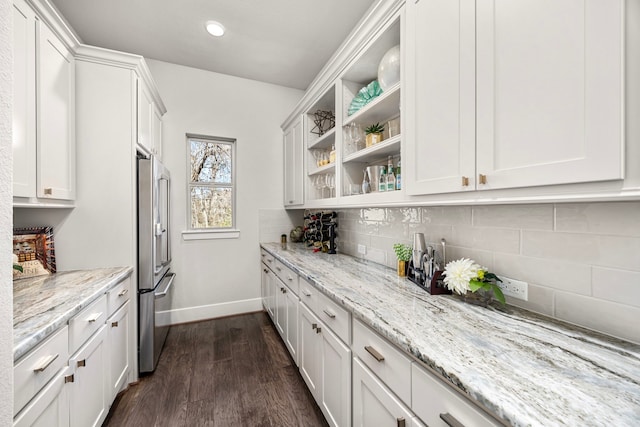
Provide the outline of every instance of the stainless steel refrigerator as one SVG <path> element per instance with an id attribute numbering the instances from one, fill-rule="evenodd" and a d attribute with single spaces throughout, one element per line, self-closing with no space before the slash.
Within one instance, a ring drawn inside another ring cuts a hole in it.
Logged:
<path id="1" fill-rule="evenodd" d="M 145 157 L 139 154 L 137 163 L 138 175 L 138 195 L 137 199 L 138 229 L 138 347 L 139 369 L 140 373 L 148 373 L 155 370 L 163 346 L 169 329 L 169 325 L 159 326 L 157 320 L 158 312 L 170 309 L 171 305 L 172 286 L 176 275 L 170 271 L 171 256 L 170 241 L 170 172 L 154 157 Z"/>

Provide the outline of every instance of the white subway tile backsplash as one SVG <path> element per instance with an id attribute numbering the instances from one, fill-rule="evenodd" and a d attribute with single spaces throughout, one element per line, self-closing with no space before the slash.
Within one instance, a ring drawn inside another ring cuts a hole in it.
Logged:
<path id="1" fill-rule="evenodd" d="M 368 209 L 363 209 L 361 217 L 363 220 L 374 221 L 386 221 L 386 209 L 382 208 L 370 208 Z"/>
<path id="2" fill-rule="evenodd" d="M 460 226 L 454 226 L 452 231 L 451 244 L 457 246 L 461 246 L 469 248 L 474 248 L 506 253 L 514 253 L 516 254 L 520 252 L 520 231 L 513 229 L 482 227 Z"/>
<path id="3" fill-rule="evenodd" d="M 422 222 L 426 225 L 471 225 L 472 209 L 470 206 L 449 206 L 445 207 L 426 207 L 422 208 Z"/>
<path id="4" fill-rule="evenodd" d="M 421 216 L 422 208 L 408 207 L 406 208 L 388 208 L 386 214 L 388 222 L 417 223 L 417 224 L 421 223 Z"/>
<path id="5" fill-rule="evenodd" d="M 480 265 L 486 268 L 490 271 L 495 271 L 494 260 L 494 252 L 468 248 L 463 248 L 446 244 L 446 261 L 448 262 L 462 258 L 468 258 L 473 260 Z M 438 253 L 440 253 L 441 246 L 437 246 Z"/>
<path id="6" fill-rule="evenodd" d="M 507 296 L 506 299 L 508 304 L 510 304 L 548 316 L 554 316 L 554 289 L 529 283 L 528 288 L 528 300 L 525 301 Z"/>
<path id="7" fill-rule="evenodd" d="M 623 202 L 621 203 L 600 203 L 578 204 L 560 204 L 556 206 L 556 231 L 605 234 L 624 236 L 631 236 L 640 237 L 640 202 Z"/>
<path id="8" fill-rule="evenodd" d="M 539 231 L 528 231 L 523 231 L 522 254 L 527 256 L 548 258 L 588 264 L 640 271 L 640 238 L 634 237 L 611 236 L 592 234 L 566 233 Z"/>
<path id="9" fill-rule="evenodd" d="M 473 225 L 480 227 L 494 227 L 528 229 L 553 230 L 554 210 L 554 206 L 550 204 L 544 205 L 509 205 L 487 206 L 477 206 L 473 207 Z"/>
<path id="10" fill-rule="evenodd" d="M 591 266 L 587 264 L 574 263 L 550 258 L 537 258 L 508 254 L 496 254 L 494 263 L 495 269 L 495 273 L 500 276 L 501 274 L 517 280 L 521 280 L 530 283 L 536 283 L 556 289 L 583 295 L 591 295 Z"/>
<path id="11" fill-rule="evenodd" d="M 632 306 L 640 308 L 640 272 L 613 269 L 598 267 L 593 267 L 592 278 L 593 296 L 602 299 Z"/>
<path id="12" fill-rule="evenodd" d="M 640 312 L 639 308 L 607 301 L 598 298 L 586 297 L 564 292 L 556 292 L 555 299 L 555 317 L 579 325 L 625 339 L 640 344 L 640 327 L 638 327 L 638 319 L 640 319 Z"/>

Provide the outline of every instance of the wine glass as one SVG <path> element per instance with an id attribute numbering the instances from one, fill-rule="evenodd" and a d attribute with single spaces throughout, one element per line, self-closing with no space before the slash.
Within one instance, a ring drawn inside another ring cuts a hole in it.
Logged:
<path id="1" fill-rule="evenodd" d="M 335 179 L 335 174 L 326 174 L 326 186 L 328 187 L 329 191 L 329 198 L 334 197 Z"/>

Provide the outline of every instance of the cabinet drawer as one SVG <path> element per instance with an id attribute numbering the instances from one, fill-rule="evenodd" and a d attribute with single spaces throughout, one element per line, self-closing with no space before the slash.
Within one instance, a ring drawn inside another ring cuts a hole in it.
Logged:
<path id="1" fill-rule="evenodd" d="M 458 421 L 458 425 L 483 427 L 488 426 L 497 426 L 501 424 L 475 406 L 451 387 L 423 368 L 414 363 L 412 367 L 412 401 L 411 408 L 421 420 L 431 427 L 448 427 L 452 421 L 446 422 L 440 416 L 449 417 Z"/>
<path id="2" fill-rule="evenodd" d="M 317 309 L 315 313 L 322 322 L 327 326 L 346 343 L 350 344 L 350 313 L 325 295 L 321 293 L 318 293 Z"/>
<path id="3" fill-rule="evenodd" d="M 107 316 L 107 297 L 104 295 L 87 307 L 69 321 L 69 354 L 72 354 L 100 328 L 105 323 Z"/>
<path id="4" fill-rule="evenodd" d="M 408 405 L 411 403 L 411 359 L 409 358 L 379 335 L 358 320 L 354 319 L 353 326 L 353 343 L 352 348 L 354 352 L 367 367 L 378 377 L 403 401 Z"/>
<path id="5" fill-rule="evenodd" d="M 14 415 L 18 413 L 46 384 L 60 369 L 66 365 L 69 356 L 68 349 L 68 327 L 65 326 L 22 358 L 14 367 Z"/>
<path id="6" fill-rule="evenodd" d="M 304 303 L 313 313 L 317 312 L 318 302 L 318 296 L 320 292 L 304 278 L 300 276 L 299 281 L 299 293 L 300 301 Z"/>
<path id="7" fill-rule="evenodd" d="M 298 280 L 298 275 L 292 270 L 286 266 L 279 260 L 275 260 L 275 272 L 278 277 L 294 292 L 294 294 L 298 295 L 298 288 L 299 287 Z"/>
<path id="8" fill-rule="evenodd" d="M 113 288 L 107 292 L 107 300 L 108 316 L 110 316 L 127 301 L 130 299 L 130 278 L 128 277 L 119 283 Z"/>
<path id="9" fill-rule="evenodd" d="M 275 257 L 263 249 L 261 249 L 261 259 L 269 268 L 274 269 L 275 267 Z"/>

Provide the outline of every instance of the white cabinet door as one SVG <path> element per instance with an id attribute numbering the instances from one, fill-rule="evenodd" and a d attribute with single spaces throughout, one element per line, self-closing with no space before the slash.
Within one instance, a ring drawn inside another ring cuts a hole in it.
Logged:
<path id="1" fill-rule="evenodd" d="M 353 358 L 353 427 L 382 426 L 414 426 L 421 425 L 415 418 L 411 411 L 370 372 L 359 359 Z"/>
<path id="2" fill-rule="evenodd" d="M 105 377 L 107 362 L 107 350 L 105 342 L 107 331 L 104 324 L 69 361 L 70 368 L 74 370 L 74 381 L 70 398 L 70 426 L 75 427 L 88 427 L 101 425 L 107 414 Z"/>
<path id="3" fill-rule="evenodd" d="M 300 205 L 304 203 L 303 190 L 303 130 L 302 117 L 301 117 L 284 131 L 284 206 Z"/>
<path id="4" fill-rule="evenodd" d="M 153 104 L 153 99 L 149 90 L 142 80 L 138 79 L 137 124 L 137 144 L 149 153 L 153 154 L 153 132 L 152 128 Z"/>
<path id="5" fill-rule="evenodd" d="M 275 324 L 278 331 L 283 340 L 286 341 L 287 308 L 286 303 L 286 296 L 285 298 L 286 287 L 278 277 L 274 277 L 275 297 L 274 295 L 275 303 Z"/>
<path id="6" fill-rule="evenodd" d="M 37 197 L 71 200 L 75 199 L 75 174 L 76 170 L 75 157 L 75 61 L 74 56 L 46 25 L 40 21 L 38 28 L 37 83 L 37 191 Z"/>
<path id="7" fill-rule="evenodd" d="M 14 419 L 14 427 L 69 427 L 69 389 L 73 385 L 67 382 L 70 369 L 66 366 L 50 381 L 46 387 L 37 394 L 34 398 Z"/>
<path id="8" fill-rule="evenodd" d="M 318 403 L 330 425 L 335 426 L 351 426 L 351 350 L 335 335 L 323 323 L 319 323 L 316 331 L 321 339 L 321 399 Z"/>
<path id="9" fill-rule="evenodd" d="M 321 364 L 320 349 L 321 342 L 317 336 L 317 329 L 319 321 L 313 313 L 303 303 L 299 303 L 299 370 L 304 380 L 316 401 L 319 401 L 321 396 Z"/>
<path id="10" fill-rule="evenodd" d="M 109 407 L 117 394 L 127 382 L 130 369 L 130 363 L 129 356 L 130 352 L 129 345 L 130 340 L 129 333 L 130 321 L 129 300 L 123 306 L 106 321 L 107 333 L 108 368 L 106 386 L 107 384 L 106 396 Z"/>
<path id="11" fill-rule="evenodd" d="M 262 270 L 261 273 L 261 294 L 262 304 L 265 310 L 270 316 L 269 309 L 268 297 L 269 295 L 269 287 L 268 283 L 269 277 L 269 270 L 264 263 L 260 264 Z"/>
<path id="12" fill-rule="evenodd" d="M 407 1 L 406 80 L 407 111 L 402 111 L 406 122 L 405 130 L 407 137 L 402 139 L 407 148 L 402 161 L 403 183 L 408 194 L 430 194 L 471 190 L 475 188 L 475 0 L 429 0 L 429 1 Z"/>
<path id="13" fill-rule="evenodd" d="M 162 117 L 159 111 L 153 104 L 152 113 L 152 151 L 158 159 L 162 159 Z"/>
<path id="14" fill-rule="evenodd" d="M 486 185 L 478 185 L 478 189 L 519 187 L 618 179 L 623 178 L 624 32 L 624 0 L 523 1 L 496 1 L 484 0 L 477 3 L 477 173 L 486 176 Z"/>
<path id="15" fill-rule="evenodd" d="M 298 365 L 298 310 L 299 300 L 297 296 L 292 292 L 290 288 L 285 287 L 286 291 L 284 298 L 287 322 L 286 320 L 286 329 L 284 339 L 286 346 L 290 353 L 296 365 Z"/>
<path id="16" fill-rule="evenodd" d="M 14 49 L 13 76 L 14 80 L 13 91 L 13 197 L 34 197 L 36 193 L 36 95 L 35 89 L 36 79 L 35 75 L 36 41 L 36 17 L 34 12 L 24 0 L 15 0 L 13 6 Z"/>

